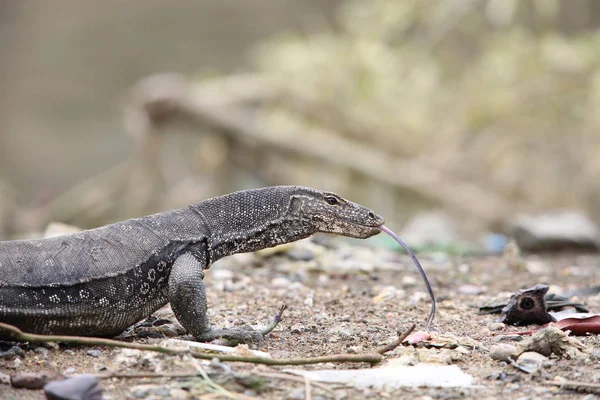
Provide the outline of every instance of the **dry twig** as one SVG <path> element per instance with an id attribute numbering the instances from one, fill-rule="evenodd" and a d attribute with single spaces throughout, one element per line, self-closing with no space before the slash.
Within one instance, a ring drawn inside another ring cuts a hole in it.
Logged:
<path id="1" fill-rule="evenodd" d="M 399 330 L 397 333 L 398 337 L 395 341 L 387 345 L 383 346 L 378 349 L 374 350 L 378 353 L 383 355 L 384 354 L 394 349 L 400 345 L 414 330 L 415 328 L 415 324 L 413 324 L 403 333 L 402 334 Z"/>
<path id="2" fill-rule="evenodd" d="M 591 393 L 600 394 L 600 384 L 596 383 L 592 383 L 572 381 L 544 381 L 543 383 L 547 385 L 559 386 L 561 389 L 574 391 L 586 393 Z"/>
<path id="3" fill-rule="evenodd" d="M 174 349 L 156 345 L 129 343 L 116 340 L 92 337 L 49 335 L 32 334 L 23 332 L 17 327 L 4 323 L 0 323 L 0 331 L 6 331 L 10 336 L 18 341 L 29 342 L 61 342 L 82 345 L 96 345 L 152 351 L 166 354 L 189 355 L 195 358 L 209 360 L 215 358 L 225 362 L 242 362 L 269 365 L 302 365 L 333 362 L 362 362 L 372 364 L 380 363 L 383 359 L 383 353 L 391 350 L 401 343 L 398 339 L 394 342 L 394 346 L 390 345 L 385 347 L 385 351 L 380 350 L 373 352 L 362 354 L 342 354 L 302 358 L 290 358 L 274 359 L 257 356 L 217 355 L 213 353 L 205 353 L 197 352 L 185 349 Z"/>

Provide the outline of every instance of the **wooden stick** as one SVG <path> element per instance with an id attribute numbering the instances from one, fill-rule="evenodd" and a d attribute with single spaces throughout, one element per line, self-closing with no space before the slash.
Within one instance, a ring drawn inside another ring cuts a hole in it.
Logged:
<path id="1" fill-rule="evenodd" d="M 83 345 L 99 345 L 111 347 L 124 348 L 152 351 L 161 353 L 182 355 L 186 354 L 199 359 L 205 359 L 210 360 L 216 358 L 225 362 L 242 362 L 269 365 L 302 365 L 333 362 L 362 362 L 372 364 L 380 363 L 383 359 L 382 353 L 377 352 L 373 352 L 362 354 L 342 354 L 302 358 L 289 358 L 275 359 L 257 356 L 219 355 L 212 353 L 206 353 L 193 351 L 186 349 L 174 349 L 156 345 L 141 344 L 124 342 L 116 340 L 92 337 L 49 335 L 45 335 L 25 333 L 15 326 L 0 322 L 0 331 L 7 331 L 9 335 L 18 341 L 29 342 L 60 342 Z"/>

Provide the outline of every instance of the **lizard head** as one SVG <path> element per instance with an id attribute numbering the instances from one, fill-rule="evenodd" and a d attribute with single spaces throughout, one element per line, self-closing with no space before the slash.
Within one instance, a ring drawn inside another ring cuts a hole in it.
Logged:
<path id="1" fill-rule="evenodd" d="M 304 188 L 292 194 L 289 213 L 300 218 L 318 232 L 332 233 L 355 238 L 367 238 L 382 232 L 378 227 L 384 224 L 384 219 L 369 209 L 345 199 L 334 193 L 321 191 L 309 188 Z"/>

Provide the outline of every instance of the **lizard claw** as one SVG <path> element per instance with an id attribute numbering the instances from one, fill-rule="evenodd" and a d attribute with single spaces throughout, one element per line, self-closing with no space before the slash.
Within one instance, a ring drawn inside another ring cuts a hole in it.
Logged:
<path id="1" fill-rule="evenodd" d="M 271 324 L 267 326 L 260 330 L 261 334 L 265 336 L 274 330 L 282 319 L 283 314 L 286 309 L 287 309 L 287 305 L 283 304 L 280 308 L 278 313 L 274 318 Z"/>

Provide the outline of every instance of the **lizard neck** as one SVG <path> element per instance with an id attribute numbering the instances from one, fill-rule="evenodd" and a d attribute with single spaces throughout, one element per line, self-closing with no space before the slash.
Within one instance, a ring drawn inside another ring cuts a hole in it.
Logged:
<path id="1" fill-rule="evenodd" d="M 308 237 L 317 231 L 315 227 L 305 220 L 289 212 L 292 189 L 283 187 L 272 187 L 261 189 L 239 192 L 201 202 L 190 207 L 203 219 L 207 236 L 208 249 L 211 262 L 232 254 L 255 251 Z"/>
<path id="2" fill-rule="evenodd" d="M 278 219 L 250 227 L 241 231 L 231 232 L 225 235 L 213 235 L 209 240 L 209 252 L 211 263 L 223 257 L 234 254 L 255 251 L 302 239 L 310 236 L 315 233 L 315 230 L 297 220 L 285 219 Z"/>

